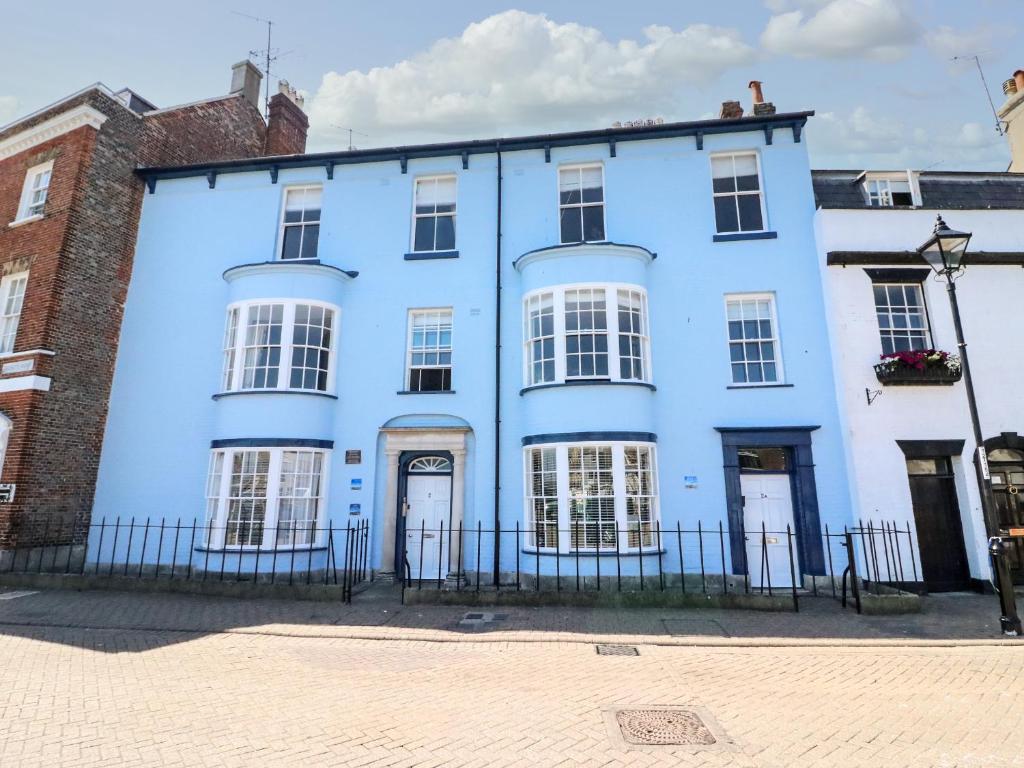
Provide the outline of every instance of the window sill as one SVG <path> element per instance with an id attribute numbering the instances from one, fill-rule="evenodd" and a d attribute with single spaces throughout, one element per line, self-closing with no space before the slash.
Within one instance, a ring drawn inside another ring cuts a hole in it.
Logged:
<path id="1" fill-rule="evenodd" d="M 528 392 L 545 389 L 576 386 L 630 386 L 646 388 L 653 392 L 657 389 L 655 385 L 647 382 L 635 381 L 615 381 L 607 379 L 581 379 L 562 382 L 547 383 L 528 386 L 521 389 L 519 394 L 522 395 Z"/>
<path id="2" fill-rule="evenodd" d="M 713 242 L 725 242 L 751 240 L 776 239 L 778 236 L 776 231 L 760 231 L 758 232 L 745 232 L 722 234 L 717 234 L 713 236 Z"/>
<path id="3" fill-rule="evenodd" d="M 42 220 L 45 216 L 42 214 L 35 214 L 37 215 L 30 216 L 12 221 L 8 225 L 9 228 L 15 228 L 37 221 Z"/>
<path id="4" fill-rule="evenodd" d="M 399 395 L 445 395 L 456 394 L 456 390 L 445 390 L 423 391 L 401 390 L 395 393 Z"/>
<path id="5" fill-rule="evenodd" d="M 551 557 L 575 559 L 578 557 L 583 558 L 634 558 L 642 556 L 655 556 L 667 554 L 667 548 L 650 548 L 640 551 L 636 550 L 600 552 L 590 551 L 567 551 L 539 550 L 532 548 L 524 547 L 519 551 L 523 554 L 532 556 Z M 524 573 L 528 571 L 525 565 L 522 569 Z"/>
<path id="6" fill-rule="evenodd" d="M 450 259 L 459 258 L 459 250 L 449 250 L 447 251 L 419 252 L 412 252 L 404 254 L 404 260 L 410 261 L 423 260 Z"/>
<path id="7" fill-rule="evenodd" d="M 272 547 L 209 547 L 198 545 L 193 548 L 195 552 L 218 554 L 224 554 L 272 556 L 278 554 L 321 552 L 327 551 L 328 547 L 324 545 L 314 545 L 311 549 L 309 545 Z"/>
<path id="8" fill-rule="evenodd" d="M 337 395 L 324 392 L 306 390 L 286 389 L 249 389 L 246 390 L 222 392 L 212 395 L 212 400 L 219 400 L 223 398 L 228 397 L 247 395 L 298 395 L 322 397 L 337 400 Z"/>
<path id="9" fill-rule="evenodd" d="M 727 389 L 743 390 L 777 388 L 791 388 L 795 386 L 790 383 L 766 383 L 764 384 L 739 384 L 727 385 Z"/>

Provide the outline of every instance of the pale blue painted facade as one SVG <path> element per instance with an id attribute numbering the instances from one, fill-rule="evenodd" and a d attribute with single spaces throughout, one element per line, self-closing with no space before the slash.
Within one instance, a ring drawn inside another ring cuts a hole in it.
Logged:
<path id="1" fill-rule="evenodd" d="M 329 181 L 325 164 L 293 169 L 283 162 L 274 184 L 268 170 L 219 169 L 212 189 L 204 168 L 184 178 L 159 178 L 144 201 L 100 467 L 93 521 L 203 518 L 212 441 L 311 440 L 333 444 L 322 519 L 342 528 L 359 518 L 371 521 L 370 565 L 389 571 L 388 550 L 395 548 L 394 509 L 389 509 L 385 426 L 467 426 L 463 520 L 466 529 L 493 527 L 495 504 L 495 276 L 497 225 L 497 154 L 474 150 L 464 168 L 461 148 L 446 156 L 421 157 L 410 147 L 405 174 L 398 158 L 335 165 Z M 501 275 L 500 510 L 502 528 L 524 525 L 524 439 L 568 433 L 653 433 L 656 437 L 661 528 L 731 525 L 721 427 L 786 438 L 803 428 L 814 457 L 793 493 L 820 524 L 840 527 L 850 522 L 849 492 L 813 228 L 814 207 L 806 147 L 780 115 L 767 145 L 763 122 L 738 121 L 730 131 L 703 134 L 701 150 L 692 135 L 617 140 L 612 154 L 605 134 L 549 149 L 516 149 L 513 140 L 502 153 Z M 524 390 L 523 296 L 534 290 L 579 283 L 626 284 L 646 290 L 649 310 L 651 385 L 593 383 Z M 338 307 L 333 395 L 246 392 L 220 397 L 226 307 L 248 299 L 321 301 Z M 785 386 L 732 388 L 724 296 L 739 293 L 774 294 Z M 716 243 L 710 156 L 727 151 L 755 151 L 759 157 L 769 238 Z M 453 312 L 452 393 L 404 394 L 408 309 L 450 307 Z M 582 245 L 521 257 L 559 244 L 558 168 L 583 161 L 604 166 L 605 240 L 629 246 Z M 409 260 L 414 178 L 443 173 L 457 177 L 457 258 Z M 283 189 L 306 183 L 323 184 L 318 265 L 279 262 L 225 273 L 237 267 L 276 261 Z M 801 544 L 802 571 L 821 572 L 807 546 L 821 535 L 816 527 Z M 502 540 L 502 571 L 513 570 L 516 550 L 512 536 Z M 666 544 L 663 567 L 678 571 L 678 553 Z M 103 560 L 95 530 L 90 539 L 90 561 Z M 485 536 L 481 570 L 490 570 L 490 545 Z M 361 464 L 345 464 L 347 450 L 361 450 Z M 180 542 L 177 559 L 188 557 L 189 541 Z M 553 558 L 545 556 L 539 568 L 550 574 Z"/>

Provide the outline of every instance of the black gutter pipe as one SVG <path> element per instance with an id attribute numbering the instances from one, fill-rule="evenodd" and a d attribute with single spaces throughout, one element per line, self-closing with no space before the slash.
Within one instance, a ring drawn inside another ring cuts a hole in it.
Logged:
<path id="1" fill-rule="evenodd" d="M 500 571 L 500 520 L 501 460 L 501 358 L 502 270 L 502 158 L 500 142 L 496 142 L 497 180 L 496 244 L 495 265 L 496 274 L 495 293 L 495 362 L 494 441 L 494 548 L 493 574 L 494 586 L 498 586 Z"/>

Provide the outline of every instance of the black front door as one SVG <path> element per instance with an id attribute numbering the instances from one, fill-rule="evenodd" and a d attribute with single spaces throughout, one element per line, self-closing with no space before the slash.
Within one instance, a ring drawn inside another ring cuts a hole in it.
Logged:
<path id="1" fill-rule="evenodd" d="M 963 590 L 970 588 L 970 577 L 951 463 L 948 457 L 922 459 L 908 459 L 907 464 L 924 581 L 928 590 L 934 592 Z"/>
<path id="2" fill-rule="evenodd" d="M 1004 448 L 998 448 L 988 451 L 993 496 L 1000 529 L 1024 527 L 1024 455 L 1021 451 Z M 1015 584 L 1024 583 L 1024 540 L 1015 537 L 1006 552 Z"/>

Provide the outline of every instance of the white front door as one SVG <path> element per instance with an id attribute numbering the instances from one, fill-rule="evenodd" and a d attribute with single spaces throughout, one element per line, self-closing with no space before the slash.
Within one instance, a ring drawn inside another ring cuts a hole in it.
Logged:
<path id="1" fill-rule="evenodd" d="M 741 490 L 744 502 L 744 519 L 748 571 L 751 587 L 793 587 L 792 573 L 796 574 L 799 584 L 800 570 L 794 534 L 792 539 L 793 569 L 791 573 L 789 539 L 786 528 L 795 533 L 790 477 L 783 474 L 741 474 Z"/>
<path id="2" fill-rule="evenodd" d="M 405 534 L 405 548 L 412 579 L 434 579 L 447 577 L 448 569 L 447 560 L 451 498 L 451 475 L 420 475 L 410 474 L 407 479 Z"/>

